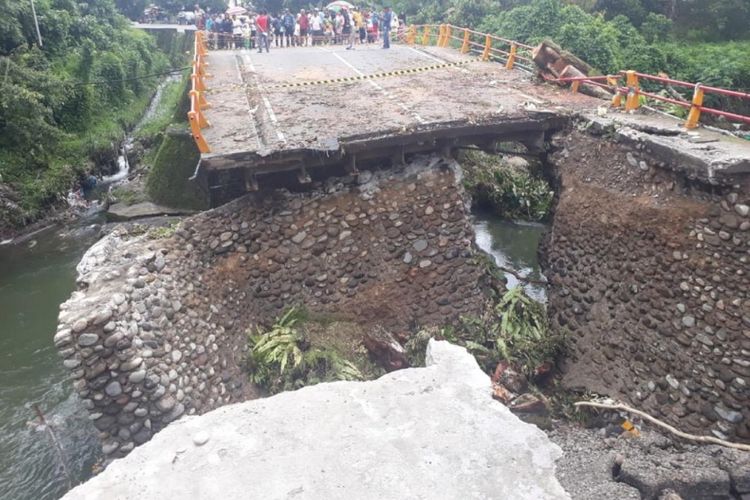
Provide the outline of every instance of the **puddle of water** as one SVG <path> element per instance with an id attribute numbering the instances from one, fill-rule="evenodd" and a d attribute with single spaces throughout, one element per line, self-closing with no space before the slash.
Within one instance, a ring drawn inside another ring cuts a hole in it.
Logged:
<path id="1" fill-rule="evenodd" d="M 479 212 L 474 214 L 474 226 L 477 246 L 493 257 L 497 265 L 514 270 L 520 275 L 536 280 L 544 280 L 538 260 L 537 249 L 543 236 L 547 229 L 546 225 L 538 223 L 505 220 L 487 213 Z M 529 284 L 523 285 L 529 296 L 541 302 L 546 302 L 546 287 L 541 284 Z M 505 273 L 508 283 L 508 289 L 518 285 L 519 281 L 514 275 Z"/>

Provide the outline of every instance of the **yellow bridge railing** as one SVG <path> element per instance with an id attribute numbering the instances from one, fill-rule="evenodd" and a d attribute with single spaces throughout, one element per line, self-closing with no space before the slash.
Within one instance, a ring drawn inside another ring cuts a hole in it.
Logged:
<path id="1" fill-rule="evenodd" d="M 711 94 L 750 102 L 750 93 L 714 87 L 632 71 L 621 71 L 616 75 L 563 77 L 547 79 L 548 81 L 560 84 L 570 83 L 572 92 L 578 92 L 581 84 L 590 86 L 603 88 L 613 94 L 612 105 L 616 107 L 624 106 L 625 111 L 637 110 L 642 104 L 642 100 L 646 98 L 667 103 L 684 108 L 688 115 L 684 125 L 689 130 L 697 127 L 702 114 L 717 116 L 732 121 L 750 124 L 750 116 L 704 106 L 704 95 Z M 434 45 L 440 47 L 452 47 L 465 54 L 471 52 L 478 53 L 483 61 L 498 61 L 503 63 L 507 69 L 513 69 L 518 66 L 529 71 L 535 71 L 534 47 L 512 40 L 448 24 L 433 25 L 411 25 L 401 40 L 410 45 Z M 640 85 L 645 81 L 650 82 L 652 86 L 656 84 L 687 88 L 694 92 L 691 100 L 665 96 L 645 91 Z M 624 87 L 618 82 L 625 79 Z"/>
<path id="2" fill-rule="evenodd" d="M 210 106 L 206 99 L 204 94 L 206 90 L 205 79 L 210 76 L 206 70 L 207 64 L 205 60 L 208 54 L 203 32 L 195 31 L 194 54 L 192 65 L 191 82 L 191 88 L 189 92 L 190 102 L 190 109 L 188 116 L 191 132 L 200 153 L 209 153 L 211 150 L 202 133 L 202 129 L 211 126 L 202 111 Z"/>
<path id="3" fill-rule="evenodd" d="M 532 72 L 534 65 L 532 53 L 533 47 L 524 43 L 485 33 L 449 24 L 441 24 L 439 25 L 412 25 L 406 32 L 404 41 L 411 45 L 435 45 L 439 47 L 452 47 L 465 54 L 471 52 L 479 53 L 481 60 L 502 62 L 507 69 L 513 69 L 517 66 Z"/>

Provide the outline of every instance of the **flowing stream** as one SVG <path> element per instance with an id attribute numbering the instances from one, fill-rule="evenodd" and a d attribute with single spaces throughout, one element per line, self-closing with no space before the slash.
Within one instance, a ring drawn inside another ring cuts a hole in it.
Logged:
<path id="1" fill-rule="evenodd" d="M 74 394 L 67 373 L 52 342 L 56 327 L 59 304 L 68 298 L 75 286 L 75 267 L 88 246 L 96 239 L 98 228 L 83 226 L 61 232 L 53 229 L 38 234 L 21 244 L 0 246 L 0 363 L 0 498 L 16 500 L 50 500 L 59 498 L 69 488 L 66 468 L 72 483 L 76 484 L 90 475 L 91 467 L 97 458 L 96 430 L 87 418 L 87 413 Z M 61 463 L 60 454 L 48 430 L 40 424 L 34 409 L 35 403 L 39 407 L 59 443 L 65 465 Z"/>
<path id="2" fill-rule="evenodd" d="M 545 281 L 538 261 L 537 250 L 542 237 L 547 229 L 546 225 L 538 223 L 509 221 L 487 213 L 479 212 L 474 215 L 474 228 L 476 235 L 476 242 L 479 247 L 494 258 L 497 265 L 513 270 L 524 277 L 539 281 Z M 532 283 L 524 284 L 519 282 L 517 277 L 509 273 L 505 273 L 508 289 L 521 284 L 529 296 L 538 301 L 546 302 L 546 287 L 540 284 Z"/>

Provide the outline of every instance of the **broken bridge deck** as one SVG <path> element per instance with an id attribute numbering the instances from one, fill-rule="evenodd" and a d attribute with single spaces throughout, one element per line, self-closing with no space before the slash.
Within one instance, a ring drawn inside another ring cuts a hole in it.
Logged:
<path id="1" fill-rule="evenodd" d="M 532 149 L 541 148 L 547 133 L 563 128 L 572 114 L 596 118 L 598 108 L 607 102 L 552 85 L 540 84 L 534 77 L 520 70 L 506 70 L 501 64 L 480 61 L 477 57 L 448 48 L 395 45 L 388 51 L 376 45 L 357 45 L 355 50 L 345 50 L 343 44 L 279 49 L 272 47 L 270 53 L 258 53 L 253 50 L 211 50 L 207 97 L 211 106 L 204 112 L 211 125 L 202 131 L 211 151 L 202 155 L 195 177 L 208 188 L 214 205 L 257 188 L 259 176 L 295 173 L 301 183 L 328 167 L 356 173 L 358 164 L 372 160 L 402 161 L 405 153 L 439 151 L 470 144 L 486 147 L 500 141 L 517 141 Z M 623 122 L 633 122 L 632 117 L 622 114 Z M 743 153 L 750 159 L 750 145 Z M 615 120 L 619 113 L 609 113 Z"/>
<path id="2" fill-rule="evenodd" d="M 544 132 L 561 127 L 563 122 L 554 107 L 565 102 L 570 106 L 571 94 L 564 89 L 535 85 L 529 75 L 519 71 L 507 71 L 500 65 L 483 62 L 449 49 L 409 47 L 398 45 L 386 51 L 374 45 L 359 46 L 349 52 L 342 46 L 326 46 L 276 49 L 260 54 L 251 50 L 212 51 L 209 57 L 211 78 L 208 82 L 208 100 L 212 105 L 205 113 L 211 125 L 202 132 L 212 151 L 202 155 L 198 173 L 207 177 L 209 186 L 227 183 L 226 171 L 240 170 L 250 176 L 340 164 L 356 170 L 357 161 L 374 157 L 390 158 L 406 153 L 502 139 L 532 143 L 542 141 Z M 582 108 L 593 108 L 601 102 L 583 95 L 573 95 Z"/>

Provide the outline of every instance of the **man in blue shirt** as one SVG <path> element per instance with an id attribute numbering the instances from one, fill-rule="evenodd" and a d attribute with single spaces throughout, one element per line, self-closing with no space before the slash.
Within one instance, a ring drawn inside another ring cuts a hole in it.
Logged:
<path id="1" fill-rule="evenodd" d="M 286 8 L 283 18 L 283 22 L 284 32 L 286 40 L 286 45 L 287 47 L 291 46 L 294 34 L 295 28 L 295 19 L 293 15 L 291 15 L 290 10 Z"/>
<path id="2" fill-rule="evenodd" d="M 390 34 L 392 19 L 393 14 L 390 7 L 385 7 L 385 8 L 381 22 L 381 28 L 383 39 L 383 49 L 390 49 Z"/>

